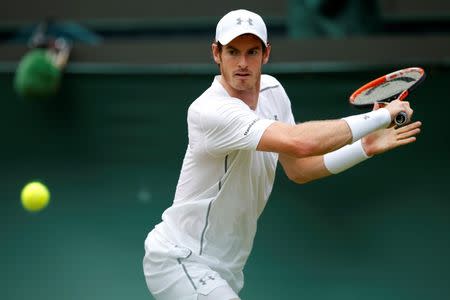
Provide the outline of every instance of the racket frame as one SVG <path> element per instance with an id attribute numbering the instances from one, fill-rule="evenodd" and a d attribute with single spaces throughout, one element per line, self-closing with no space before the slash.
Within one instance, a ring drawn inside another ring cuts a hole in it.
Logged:
<path id="1" fill-rule="evenodd" d="M 359 104 L 355 103 L 356 98 L 362 93 L 367 90 L 385 83 L 402 76 L 407 73 L 413 71 L 419 72 L 421 75 L 419 79 L 411 86 L 407 89 L 403 91 L 399 92 L 384 99 L 380 99 L 376 102 L 381 103 L 388 103 L 392 101 L 397 99 L 402 100 L 408 96 L 410 92 L 414 90 L 426 77 L 424 69 L 417 67 L 410 67 L 408 68 L 402 69 L 388 74 L 380 77 L 369 82 L 359 88 L 350 96 L 349 100 L 350 104 L 358 108 L 364 109 L 373 107 L 373 103 Z"/>

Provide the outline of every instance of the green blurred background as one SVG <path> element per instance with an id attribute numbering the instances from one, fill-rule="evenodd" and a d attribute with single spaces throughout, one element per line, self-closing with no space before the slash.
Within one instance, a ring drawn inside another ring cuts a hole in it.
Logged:
<path id="1" fill-rule="evenodd" d="M 34 22 L 32 17 L 4 19 L 0 32 L 1 147 L 0 166 L 0 298 L 10 300 L 93 299 L 150 299 L 142 271 L 143 243 L 148 231 L 159 221 L 162 211 L 171 204 L 187 141 L 186 110 L 191 102 L 209 86 L 216 71 L 208 51 L 211 25 L 227 10 L 216 12 L 210 5 L 211 12 L 200 26 L 182 14 L 162 23 L 164 15 L 127 17 L 126 22 L 116 15 L 96 19 L 94 14 L 78 22 L 103 39 L 96 45 L 74 40 L 73 54 L 57 96 L 44 102 L 20 99 L 14 92 L 12 83 L 17 62 L 26 50 L 23 28 Z M 443 7 L 438 14 L 419 17 L 387 16 L 365 32 L 350 32 L 341 24 L 361 19 L 341 16 L 344 21 L 320 22 L 322 30 L 309 24 L 292 28 L 299 19 L 288 15 L 290 5 L 309 4 L 321 1 L 284 1 L 277 10 L 267 4 L 260 8 L 269 15 L 268 27 L 274 29 L 272 62 L 265 69 L 280 80 L 289 94 L 297 121 L 337 118 L 360 112 L 346 104 L 349 94 L 367 80 L 408 65 L 421 65 L 427 70 L 427 80 L 409 97 L 415 109 L 415 119 L 423 121 L 423 131 L 416 143 L 371 159 L 344 173 L 304 185 L 292 184 L 279 168 L 273 193 L 261 218 L 253 252 L 245 269 L 246 283 L 240 296 L 245 300 L 268 299 L 331 299 L 362 300 L 445 299 L 450 296 L 450 193 L 448 189 L 450 161 L 447 88 L 450 81 L 448 19 Z M 28 213 L 20 205 L 20 190 L 30 180 L 42 180 L 51 190 L 51 202 L 48 208 L 37 214 Z M 187 33 L 174 31 L 172 23 L 182 20 L 195 29 Z M 355 5 L 343 11 L 350 16 Z M 341 30 L 324 30 L 328 25 Z"/>

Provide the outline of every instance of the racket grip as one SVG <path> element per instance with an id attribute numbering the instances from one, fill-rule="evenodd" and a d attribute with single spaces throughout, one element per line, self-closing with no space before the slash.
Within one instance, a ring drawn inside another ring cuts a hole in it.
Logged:
<path id="1" fill-rule="evenodd" d="M 409 120 L 409 119 L 406 113 L 406 112 L 401 111 L 403 112 L 398 113 L 394 120 L 395 124 L 398 126 L 402 126 L 406 124 Z"/>

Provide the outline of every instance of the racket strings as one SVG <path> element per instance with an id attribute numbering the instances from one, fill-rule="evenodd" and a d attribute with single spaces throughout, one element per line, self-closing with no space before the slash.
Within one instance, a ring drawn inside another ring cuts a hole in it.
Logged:
<path id="1" fill-rule="evenodd" d="M 408 89 L 416 83 L 420 78 L 422 74 L 415 72 L 412 74 L 405 74 L 402 76 L 394 78 L 379 85 L 370 87 L 367 90 L 363 91 L 355 98 L 354 103 L 358 105 L 364 105 L 371 104 L 378 101 L 382 98 L 384 102 L 389 102 L 396 99 L 402 92 Z"/>

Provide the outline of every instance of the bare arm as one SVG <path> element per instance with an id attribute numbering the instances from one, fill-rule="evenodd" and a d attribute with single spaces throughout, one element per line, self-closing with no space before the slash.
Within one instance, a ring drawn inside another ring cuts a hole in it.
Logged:
<path id="1" fill-rule="evenodd" d="M 326 121 L 317 121 L 307 122 L 295 125 L 290 125 L 279 122 L 275 122 L 266 129 L 258 145 L 257 150 L 262 151 L 275 152 L 297 158 L 301 158 L 324 154 L 339 148 L 351 142 L 352 138 L 352 134 L 346 121 L 342 120 L 328 120 Z"/>
<path id="2" fill-rule="evenodd" d="M 416 137 L 420 132 L 421 122 L 417 121 L 406 126 L 398 128 L 392 127 L 378 130 L 366 136 L 362 140 L 363 151 L 369 156 L 378 155 L 390 150 L 412 143 L 416 141 Z M 297 183 L 304 183 L 328 176 L 333 174 L 325 167 L 323 155 L 300 158 L 292 157 L 284 154 L 280 154 L 279 157 L 280 162 L 285 172 L 290 179 Z"/>
<path id="3" fill-rule="evenodd" d="M 297 183 L 301 184 L 305 183 L 321 178 L 331 175 L 332 173 L 328 171 L 324 164 L 323 155 L 309 157 L 303 158 L 296 158 L 283 154 L 279 154 L 279 160 L 285 172 L 289 179 Z"/>
<path id="4" fill-rule="evenodd" d="M 279 159 L 287 176 L 293 181 L 297 183 L 303 183 L 330 175 L 331 174 L 325 167 L 322 154 L 338 149 L 352 141 L 352 135 L 349 127 L 346 121 L 342 120 L 328 120 L 326 121 L 315 121 L 294 125 L 288 125 L 283 123 L 277 122 L 267 128 L 262 137 L 258 146 L 257 150 L 275 152 L 279 153 Z"/>
<path id="5" fill-rule="evenodd" d="M 289 125 L 277 122 L 268 127 L 262 137 L 257 149 L 261 151 L 269 151 L 279 153 L 279 159 L 287 176 L 296 183 L 303 183 L 331 175 L 334 170 L 329 170 L 325 164 L 324 159 L 324 154 L 329 153 L 340 153 L 341 150 L 335 151 L 352 142 L 355 138 L 347 122 L 343 120 L 330 120 L 328 121 L 320 121 L 308 122 L 296 125 Z M 370 134 L 367 132 L 360 137 L 365 136 L 358 148 L 356 143 L 350 147 L 353 149 L 358 149 L 359 155 L 367 158 L 367 155 L 372 156 L 415 141 L 415 135 L 419 133 L 420 121 L 402 128 L 381 129 Z M 395 116 L 399 109 L 407 109 L 408 114 L 412 116 L 412 111 L 409 107 L 409 103 L 400 103 L 396 101 L 396 105 L 389 111 L 391 116 Z M 339 168 L 342 170 L 358 162 L 359 161 L 348 163 L 345 168 Z"/>
<path id="6" fill-rule="evenodd" d="M 396 100 L 386 105 L 385 109 L 381 109 L 377 106 L 375 111 L 370 113 L 357 115 L 337 120 L 313 121 L 303 123 L 295 125 L 291 125 L 279 122 L 275 122 L 266 129 L 257 147 L 257 150 L 281 153 L 300 158 L 324 154 L 342 147 L 343 146 L 359 139 L 370 133 L 383 127 L 387 127 L 393 118 L 401 111 L 406 111 L 410 119 L 413 111 L 409 106 L 409 102 Z"/>

